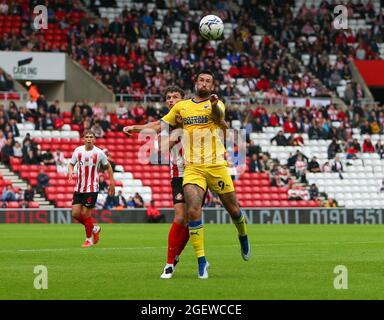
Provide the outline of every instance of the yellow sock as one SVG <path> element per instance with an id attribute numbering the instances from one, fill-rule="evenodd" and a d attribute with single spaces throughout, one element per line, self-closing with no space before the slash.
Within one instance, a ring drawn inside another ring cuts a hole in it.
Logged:
<path id="1" fill-rule="evenodd" d="M 198 258 L 204 256 L 205 256 L 204 245 L 204 229 L 200 219 L 199 221 L 190 222 L 189 225 L 189 232 L 190 236 L 189 241 L 191 242 L 196 254 L 197 259 Z"/>
<path id="2" fill-rule="evenodd" d="M 237 219 L 233 219 L 233 221 L 237 229 L 240 236 L 243 236 L 247 234 L 247 231 L 245 217 L 242 211 L 241 210 L 241 214 L 239 218 Z"/>

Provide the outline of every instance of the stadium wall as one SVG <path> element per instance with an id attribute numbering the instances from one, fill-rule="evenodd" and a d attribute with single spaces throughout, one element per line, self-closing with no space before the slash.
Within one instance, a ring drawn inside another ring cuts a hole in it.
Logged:
<path id="1" fill-rule="evenodd" d="M 66 76 L 64 98 L 65 101 L 76 101 L 85 99 L 89 101 L 108 102 L 115 102 L 115 97 L 114 93 L 110 90 L 103 84 L 95 79 L 92 74 L 91 74 L 83 68 L 75 61 L 68 56 L 66 56 Z"/>
<path id="2" fill-rule="evenodd" d="M 270 208 L 262 209 L 258 208 L 256 209 L 243 209 L 246 215 L 249 224 L 383 224 L 384 219 L 383 215 L 384 211 L 380 209 L 371 209 L 313 208 L 309 209 L 301 208 L 290 209 L 278 208 Z M 18 209 L 0 210 L 0 223 L 11 224 L 29 224 L 33 223 L 52 224 L 66 224 L 77 223 L 71 218 L 71 209 L 36 210 Z M 94 223 L 146 223 L 146 209 L 131 209 L 129 210 L 94 210 L 93 215 Z M 232 222 L 229 215 L 224 209 L 203 208 L 203 223 L 214 224 L 227 224 Z M 174 215 L 173 209 L 160 209 L 161 213 L 164 214 L 166 223 L 172 223 Z"/>

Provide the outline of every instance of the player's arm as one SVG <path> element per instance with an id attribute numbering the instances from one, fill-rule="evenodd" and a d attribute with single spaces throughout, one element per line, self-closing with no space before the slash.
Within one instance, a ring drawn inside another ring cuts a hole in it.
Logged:
<path id="1" fill-rule="evenodd" d="M 170 135 L 161 135 L 161 139 L 160 144 L 161 149 L 159 149 L 163 152 L 165 152 L 172 149 L 178 142 L 178 139 L 181 137 L 182 133 L 182 129 L 180 128 L 179 128 L 172 130 L 172 131 Z"/>
<path id="2" fill-rule="evenodd" d="M 115 183 L 114 179 L 113 172 L 112 168 L 109 162 L 108 162 L 106 166 L 106 168 L 108 175 L 110 183 L 108 190 L 108 194 L 111 196 L 114 196 L 115 194 Z"/>
<path id="3" fill-rule="evenodd" d="M 155 131 L 156 133 L 160 133 L 161 129 L 161 120 L 153 122 L 143 125 L 137 125 L 127 126 L 123 128 L 123 133 L 127 135 L 129 138 L 132 134 L 133 133 L 139 133 L 143 131 L 146 132 L 146 131 L 151 132 Z"/>
<path id="4" fill-rule="evenodd" d="M 71 181 L 72 181 L 73 176 L 74 168 L 77 162 L 76 154 L 76 150 L 72 155 L 70 162 L 69 160 L 68 171 L 68 180 Z"/>
<path id="5" fill-rule="evenodd" d="M 216 94 L 212 94 L 210 97 L 211 104 L 212 108 L 212 114 L 215 123 L 220 124 L 224 119 L 225 111 L 225 107 L 223 103 L 221 102 Z"/>

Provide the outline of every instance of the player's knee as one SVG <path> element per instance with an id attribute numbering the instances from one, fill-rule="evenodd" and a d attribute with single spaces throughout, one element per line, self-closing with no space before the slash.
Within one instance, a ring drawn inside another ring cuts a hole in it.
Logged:
<path id="1" fill-rule="evenodd" d="M 184 216 L 175 216 L 174 221 L 176 223 L 180 225 L 182 225 L 186 224 L 186 220 Z"/>
<path id="2" fill-rule="evenodd" d="M 231 216 L 231 217 L 236 218 L 240 216 L 241 212 L 239 205 L 236 203 L 237 204 L 232 204 L 228 206 L 227 210 Z"/>
<path id="3" fill-rule="evenodd" d="M 191 207 L 187 209 L 187 215 L 189 220 L 193 221 L 197 220 L 201 218 L 201 208 L 199 207 Z"/>

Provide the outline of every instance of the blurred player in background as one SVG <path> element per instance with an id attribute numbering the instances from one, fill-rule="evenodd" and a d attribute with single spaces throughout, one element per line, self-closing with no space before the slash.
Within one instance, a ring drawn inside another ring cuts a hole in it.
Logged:
<path id="1" fill-rule="evenodd" d="M 86 130 L 83 135 L 84 145 L 76 148 L 73 153 L 69 164 L 68 173 L 68 178 L 71 182 L 74 175 L 74 168 L 77 163 L 77 169 L 76 182 L 72 205 L 72 216 L 85 226 L 86 239 L 82 247 L 87 248 L 97 244 L 101 230 L 101 226 L 94 226 L 92 220 L 91 214 L 96 203 L 99 189 L 99 174 L 101 166 L 107 170 L 109 178 L 110 184 L 108 192 L 109 196 L 114 196 L 115 192 L 115 184 L 112 169 L 104 152 L 99 148 L 94 145 L 96 138 L 94 132 L 90 130 Z"/>

